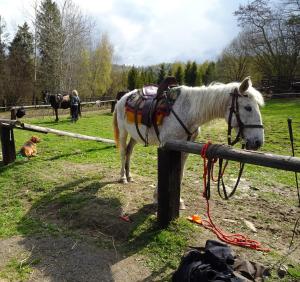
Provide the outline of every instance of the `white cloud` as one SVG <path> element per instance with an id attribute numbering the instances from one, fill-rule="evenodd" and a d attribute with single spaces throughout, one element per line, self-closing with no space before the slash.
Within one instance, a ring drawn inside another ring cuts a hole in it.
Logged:
<path id="1" fill-rule="evenodd" d="M 246 3 L 248 0 L 233 0 L 229 1 L 219 0 L 151 0 L 147 1 L 137 0 L 73 0 L 87 15 L 91 15 L 102 32 L 107 32 L 115 48 L 116 54 L 119 59 L 118 63 L 141 65 L 156 64 L 162 62 L 171 62 L 175 60 L 196 60 L 200 62 L 206 59 L 214 59 L 238 32 L 233 12 L 238 8 L 239 2 Z M 7 21 L 13 20 L 20 25 L 24 19 L 24 9 L 31 5 L 32 1 L 28 1 L 25 8 L 25 0 L 12 1 L 0 0 L 0 11 L 7 9 L 7 13 L 2 13 Z"/>

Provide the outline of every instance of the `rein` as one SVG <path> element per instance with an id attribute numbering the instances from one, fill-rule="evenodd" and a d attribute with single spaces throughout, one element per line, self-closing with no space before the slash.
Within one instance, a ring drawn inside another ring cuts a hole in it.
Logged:
<path id="1" fill-rule="evenodd" d="M 229 113 L 228 126 L 227 134 L 228 138 L 228 145 L 232 146 L 236 144 L 239 140 L 244 138 L 244 135 L 243 130 L 246 128 L 263 128 L 263 125 L 259 124 L 244 124 L 241 119 L 240 117 L 238 99 L 240 97 L 242 97 L 241 93 L 240 95 L 237 88 L 235 88 L 233 92 L 229 94 L 232 96 L 230 111 Z M 231 135 L 233 127 L 232 126 L 232 118 L 233 114 L 235 114 L 238 125 L 238 132 L 236 137 L 232 142 L 232 138 Z"/>
<path id="2" fill-rule="evenodd" d="M 188 217 L 189 221 L 195 222 L 202 225 L 207 229 L 211 230 L 221 241 L 231 244 L 252 249 L 259 251 L 267 252 L 271 251 L 267 248 L 263 247 L 261 243 L 255 240 L 251 239 L 246 236 L 242 234 L 236 233 L 232 234 L 226 233 L 215 224 L 211 218 L 209 201 L 210 193 L 210 179 L 212 178 L 213 166 L 217 159 L 207 158 L 207 151 L 211 142 L 206 143 L 201 150 L 201 156 L 203 159 L 204 168 L 203 177 L 203 196 L 206 202 L 206 208 L 207 212 L 206 213 L 207 219 L 203 219 L 197 215 L 193 215 L 192 217 Z"/>
<path id="3" fill-rule="evenodd" d="M 187 219 L 202 224 L 206 228 L 212 231 L 220 240 L 230 244 L 249 248 L 260 251 L 267 252 L 271 250 L 262 246 L 260 242 L 251 239 L 239 233 L 231 234 L 226 233 L 213 223 L 210 213 L 210 206 L 209 204 L 211 180 L 215 181 L 213 177 L 213 168 L 218 158 L 207 158 L 207 151 L 211 142 L 207 142 L 201 150 L 201 156 L 203 159 L 204 166 L 203 179 L 203 197 L 205 197 L 207 213 L 206 212 L 207 219 L 202 219 L 196 215 Z M 244 128 L 263 128 L 263 125 L 259 125 L 253 124 L 245 125 L 242 121 L 240 117 L 238 99 L 241 95 L 238 93 L 238 89 L 234 89 L 234 93 L 231 93 L 232 97 L 228 123 L 228 145 L 232 146 L 238 142 L 242 138 L 244 138 Z M 223 176 L 228 163 L 227 159 L 223 167 L 223 159 L 219 159 L 219 169 L 217 181 L 218 192 L 221 198 L 226 200 L 233 196 L 239 184 L 244 168 L 244 163 L 240 163 L 240 168 L 237 180 L 231 192 L 228 194 L 224 183 Z M 234 113 L 236 116 L 238 127 L 238 131 L 237 135 L 233 141 L 231 136 L 232 128 L 232 117 Z M 220 184 L 222 184 L 223 196 L 221 192 Z M 243 143 L 241 148 L 245 148 L 245 144 Z"/>
<path id="4" fill-rule="evenodd" d="M 263 128 L 263 125 L 259 124 L 244 124 L 241 119 L 239 109 L 238 98 L 243 96 L 239 93 L 236 87 L 233 92 L 229 94 L 232 96 L 230 111 L 229 114 L 227 134 L 227 140 L 229 147 L 234 145 L 244 138 L 244 134 L 243 130 L 246 128 Z M 245 164 L 240 162 L 240 167 L 237 179 L 232 191 L 228 194 L 225 183 L 224 182 L 223 175 L 227 166 L 229 162 L 227 159 L 223 167 L 223 159 L 219 158 L 219 169 L 217 183 L 217 187 L 219 196 L 223 199 L 227 200 L 234 195 L 239 184 L 244 168 Z M 233 114 L 235 114 L 238 126 L 238 132 L 234 140 L 232 142 L 232 131 L 233 127 L 232 124 L 232 120 Z M 242 143 L 242 149 L 246 148 L 245 147 L 245 143 Z M 221 191 L 221 184 L 222 186 L 222 194 Z"/>

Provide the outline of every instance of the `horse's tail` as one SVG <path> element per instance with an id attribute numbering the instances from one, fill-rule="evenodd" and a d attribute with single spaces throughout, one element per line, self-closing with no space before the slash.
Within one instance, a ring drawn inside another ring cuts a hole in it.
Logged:
<path id="1" fill-rule="evenodd" d="M 113 114 L 113 121 L 114 133 L 114 137 L 117 148 L 119 147 L 119 130 L 118 126 L 117 113 L 117 109 L 116 106 Z"/>

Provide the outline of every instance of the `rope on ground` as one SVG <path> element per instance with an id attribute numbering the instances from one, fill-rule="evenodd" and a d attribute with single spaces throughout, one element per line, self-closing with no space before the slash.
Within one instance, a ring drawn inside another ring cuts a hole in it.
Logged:
<path id="1" fill-rule="evenodd" d="M 261 243 L 255 240 L 253 240 L 244 235 L 238 233 L 230 234 L 226 233 L 214 224 L 210 214 L 209 195 L 210 197 L 210 179 L 214 179 L 212 174 L 214 165 L 218 159 L 207 159 L 207 151 L 211 142 L 209 142 L 202 147 L 201 156 L 203 159 L 204 166 L 203 179 L 203 197 L 205 198 L 207 211 L 206 213 L 207 219 L 202 219 L 198 216 L 193 216 L 188 219 L 192 221 L 202 225 L 207 229 L 211 230 L 220 240 L 226 243 L 253 249 L 255 250 L 267 252 L 271 250 L 270 249 L 262 247 Z"/>

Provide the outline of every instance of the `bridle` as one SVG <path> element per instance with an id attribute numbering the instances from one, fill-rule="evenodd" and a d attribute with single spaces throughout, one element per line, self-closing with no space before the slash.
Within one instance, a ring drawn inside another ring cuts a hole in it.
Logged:
<path id="1" fill-rule="evenodd" d="M 231 104 L 228 121 L 228 128 L 227 132 L 228 140 L 228 145 L 232 146 L 234 145 L 242 139 L 243 141 L 244 137 L 244 129 L 247 128 L 263 128 L 263 124 L 244 124 L 241 119 L 240 116 L 239 109 L 238 98 L 243 96 L 239 93 L 239 92 L 237 88 L 235 88 L 230 94 L 232 98 L 231 100 Z M 233 141 L 232 142 L 232 137 L 231 135 L 233 127 L 232 126 L 232 118 L 233 114 L 235 114 L 238 126 L 238 131 L 237 135 Z M 246 147 L 244 143 L 242 148 Z"/>
<path id="2" fill-rule="evenodd" d="M 239 142 L 241 139 L 244 140 L 244 129 L 247 128 L 263 128 L 263 124 L 244 124 L 240 117 L 239 109 L 238 98 L 243 96 L 239 92 L 236 87 L 230 94 L 232 98 L 231 103 L 228 121 L 227 140 L 229 146 L 232 146 Z M 224 172 L 228 164 L 228 160 L 227 159 L 223 167 L 223 159 L 219 158 L 219 168 L 217 184 L 219 196 L 224 199 L 229 199 L 235 192 L 237 188 L 241 178 L 243 171 L 244 167 L 244 163 L 240 163 L 240 167 L 238 176 L 235 184 L 231 192 L 228 194 L 223 178 Z M 232 142 L 232 128 L 233 130 L 232 122 L 232 118 L 233 114 L 235 114 L 238 126 L 238 132 L 234 140 Z M 243 141 L 242 145 L 242 149 L 246 148 L 245 147 L 245 142 Z M 221 192 L 220 184 L 222 184 L 223 195 Z"/>

